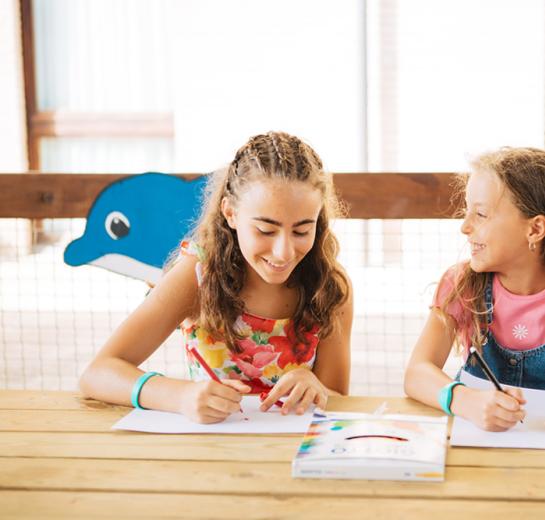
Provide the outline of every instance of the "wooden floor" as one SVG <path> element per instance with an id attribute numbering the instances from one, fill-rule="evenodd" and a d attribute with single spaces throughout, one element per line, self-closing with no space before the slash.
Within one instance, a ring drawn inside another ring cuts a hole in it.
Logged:
<path id="1" fill-rule="evenodd" d="M 0 391 L 0 518 L 201 518 L 242 519 L 325 518 L 419 519 L 437 517 L 442 520 L 466 518 L 521 519 L 542 519 L 545 511 L 545 451 L 535 450 L 448 448 L 446 482 L 438 483 L 344 480 L 340 481 L 292 479 L 290 475 L 291 461 L 301 440 L 301 435 L 164 435 L 111 431 L 110 426 L 129 409 L 81 399 L 76 394 L 64 392 Z M 328 408 L 336 410 L 371 411 L 384 401 L 381 397 L 330 398 Z M 434 410 L 405 398 L 388 398 L 389 412 L 439 414 Z"/>

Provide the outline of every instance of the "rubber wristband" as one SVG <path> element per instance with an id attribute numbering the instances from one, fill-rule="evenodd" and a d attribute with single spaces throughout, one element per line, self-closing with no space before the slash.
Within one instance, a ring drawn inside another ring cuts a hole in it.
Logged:
<path id="1" fill-rule="evenodd" d="M 145 408 L 140 405 L 139 400 L 140 394 L 143 386 L 151 377 L 156 376 L 162 376 L 163 374 L 156 372 L 151 371 L 143 374 L 138 378 L 134 385 L 132 389 L 131 396 L 131 404 L 136 408 L 144 410 Z"/>
<path id="2" fill-rule="evenodd" d="M 459 381 L 453 381 L 441 389 L 438 394 L 438 401 L 441 407 L 445 413 L 452 416 L 451 406 L 453 395 L 453 390 L 456 386 L 460 385 L 465 386 L 465 384 Z"/>

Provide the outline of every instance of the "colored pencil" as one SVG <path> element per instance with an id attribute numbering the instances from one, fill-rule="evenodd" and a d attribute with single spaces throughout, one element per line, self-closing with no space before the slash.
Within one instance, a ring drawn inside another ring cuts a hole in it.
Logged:
<path id="1" fill-rule="evenodd" d="M 268 397 L 269 392 L 265 391 L 260 394 L 260 400 L 263 401 Z M 274 404 L 279 407 L 283 407 L 284 403 L 284 402 L 280 400 L 276 400 Z"/>
<path id="2" fill-rule="evenodd" d="M 219 377 L 216 374 L 210 367 L 195 347 L 189 347 L 188 349 L 191 353 L 197 360 L 210 377 L 213 380 L 221 384 L 223 384 Z M 241 406 L 240 407 L 240 412 L 244 413 Z"/>

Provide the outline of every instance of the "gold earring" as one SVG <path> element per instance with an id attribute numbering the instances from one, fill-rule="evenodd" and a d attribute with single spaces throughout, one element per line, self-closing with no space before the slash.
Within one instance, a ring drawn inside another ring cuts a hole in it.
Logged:
<path id="1" fill-rule="evenodd" d="M 533 242 L 529 242 L 529 249 L 532 253 L 533 252 L 536 250 L 536 244 Z"/>

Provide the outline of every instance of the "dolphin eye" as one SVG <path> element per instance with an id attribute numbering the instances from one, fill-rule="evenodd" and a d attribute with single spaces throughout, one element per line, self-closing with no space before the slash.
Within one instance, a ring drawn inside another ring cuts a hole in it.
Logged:
<path id="1" fill-rule="evenodd" d="M 123 213 L 116 211 L 109 213 L 105 220 L 105 228 L 108 234 L 112 239 L 117 240 L 126 236 L 127 236 L 130 230 L 130 223 L 127 217 Z"/>

